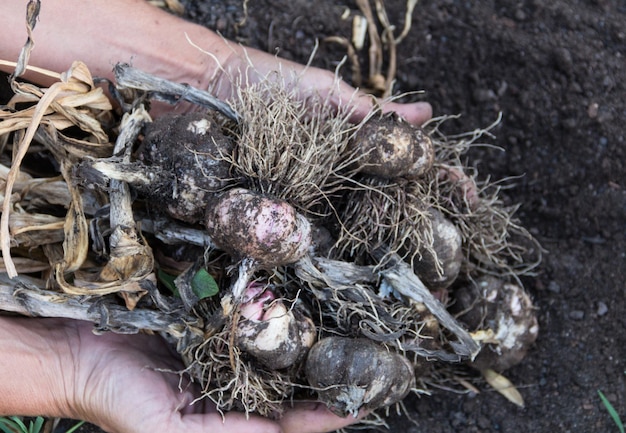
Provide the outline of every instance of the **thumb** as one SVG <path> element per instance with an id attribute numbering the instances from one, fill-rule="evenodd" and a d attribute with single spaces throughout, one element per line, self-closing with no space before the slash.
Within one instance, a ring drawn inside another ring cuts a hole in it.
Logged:
<path id="1" fill-rule="evenodd" d="M 361 411 L 357 417 L 349 416 L 345 417 L 341 417 L 333 413 L 322 403 L 296 403 L 293 408 L 287 409 L 279 421 L 284 433 L 324 433 L 338 430 L 358 422 L 367 415 L 367 411 Z"/>
<path id="2" fill-rule="evenodd" d="M 383 105 L 383 113 L 390 112 L 395 112 L 402 117 L 408 122 L 414 125 L 421 125 L 432 118 L 432 108 L 430 104 L 426 102 L 418 102 L 406 104 L 391 102 L 388 103 Z"/>
<path id="3" fill-rule="evenodd" d="M 393 102 L 386 102 L 365 94 L 361 94 L 354 97 L 354 109 L 350 120 L 354 122 L 358 122 L 367 116 L 373 108 L 375 103 L 381 106 L 383 113 L 394 112 L 411 124 L 416 125 L 421 125 L 432 118 L 432 106 L 426 102 L 403 103 Z"/>
<path id="4" fill-rule="evenodd" d="M 222 415 L 219 413 L 197 414 L 191 414 L 181 415 L 176 425 L 166 430 L 170 433 L 205 433 L 207 432 L 216 433 L 283 433 L 283 431 L 278 423 L 262 417 L 254 415 L 247 415 L 243 413 L 235 412 L 229 412 Z"/>

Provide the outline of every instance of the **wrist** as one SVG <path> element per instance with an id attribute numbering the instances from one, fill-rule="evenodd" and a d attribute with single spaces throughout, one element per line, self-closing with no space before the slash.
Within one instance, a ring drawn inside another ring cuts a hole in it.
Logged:
<path id="1" fill-rule="evenodd" d="M 114 79 L 113 68 L 117 62 L 125 62 L 154 75 L 176 82 L 183 82 L 196 87 L 206 89 L 214 75 L 219 72 L 220 65 L 227 59 L 233 48 L 220 36 L 206 28 L 170 14 L 142 0 L 93 0 L 89 2 L 74 0 L 42 4 L 38 22 L 33 34 L 37 49 L 32 52 L 29 61 L 30 65 L 58 72 L 66 71 L 74 61 L 79 60 L 86 64 L 93 76 Z M 22 17 L 26 7 L 26 1 L 12 3 L 7 17 L 0 18 L 0 36 L 14 40 L 9 36 L 23 32 L 24 23 L 14 17 Z M 25 77 L 44 85 L 50 84 L 55 80 L 28 72 Z M 9 58 L 16 58 L 22 45 L 15 43 L 5 55 Z M 85 36 L 83 23 L 89 23 L 90 31 Z"/>

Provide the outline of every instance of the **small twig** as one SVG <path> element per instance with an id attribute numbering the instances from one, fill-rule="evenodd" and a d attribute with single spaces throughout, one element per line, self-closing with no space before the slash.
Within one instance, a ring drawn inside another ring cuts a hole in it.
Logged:
<path id="1" fill-rule="evenodd" d="M 238 122 L 241 116 L 230 106 L 207 92 L 183 83 L 176 83 L 147 73 L 132 67 L 127 64 L 119 63 L 113 68 L 118 86 L 150 92 L 153 97 L 171 104 L 178 102 L 182 99 L 192 103 L 212 109 L 219 112 L 230 119 Z"/>
<path id="2" fill-rule="evenodd" d="M 133 162 L 127 163 L 123 162 L 117 157 L 107 158 L 93 159 L 82 161 L 76 166 L 75 171 L 83 181 L 87 180 L 88 184 L 105 185 L 114 180 L 121 181 L 137 187 L 156 185 L 163 183 L 172 181 L 168 173 L 158 166 L 148 166 L 139 162 Z"/>
<path id="3" fill-rule="evenodd" d="M 236 345 L 236 337 L 237 333 L 236 330 L 239 322 L 240 316 L 240 309 L 236 308 L 232 313 L 232 317 L 230 326 L 228 351 L 229 349 L 229 361 L 232 371 L 235 372 L 237 371 L 237 364 L 235 355 Z"/>
<path id="4" fill-rule="evenodd" d="M 41 4 L 40 0 L 30 0 L 27 5 L 26 12 L 26 20 L 28 37 L 25 44 L 20 52 L 15 70 L 13 76 L 13 78 L 21 76 L 25 71 L 30 57 L 30 54 L 34 46 L 33 31 L 36 25 L 40 10 Z"/>
<path id="5" fill-rule="evenodd" d="M 28 71 L 37 73 L 44 76 L 58 80 L 61 78 L 61 74 L 50 70 L 38 67 L 27 65 L 25 65 L 25 70 Z M 17 67 L 18 63 L 16 62 L 5 60 L 0 59 L 0 65 L 4 66 L 13 67 L 13 68 Z"/>
<path id="6" fill-rule="evenodd" d="M 114 155 L 122 157 L 122 163 L 130 164 L 132 145 L 135 141 L 144 125 L 152 119 L 141 105 L 130 114 L 126 114 L 122 122 L 121 129 L 114 148 Z M 131 196 L 129 187 L 126 182 L 112 179 L 109 186 L 109 192 L 111 207 L 111 220 L 110 224 L 112 228 L 120 226 L 130 228 L 135 226 L 131 203 Z"/>
<path id="7" fill-rule="evenodd" d="M 405 17 L 404 26 L 399 36 L 395 40 L 396 45 L 400 43 L 408 34 L 410 30 L 412 23 L 412 15 L 415 8 L 419 0 L 407 0 L 407 9 L 405 13 Z"/>
<path id="8" fill-rule="evenodd" d="M 243 258 L 239 265 L 237 278 L 231 286 L 231 295 L 232 307 L 230 328 L 229 341 L 229 358 L 232 370 L 237 371 L 237 364 L 235 361 L 235 355 L 234 351 L 236 350 L 235 340 L 236 332 L 240 317 L 240 312 L 239 307 L 246 289 L 254 273 L 258 267 L 258 262 L 251 258 Z"/>
<path id="9" fill-rule="evenodd" d="M 442 326 L 449 330 L 458 338 L 458 342 L 451 341 L 450 344 L 454 350 L 459 356 L 473 360 L 481 348 L 479 344 L 473 340 L 471 336 L 432 294 L 410 267 L 407 263 L 403 262 L 399 256 L 395 254 L 391 257 L 390 266 L 379 272 L 382 276 L 396 291 L 410 299 L 424 304 L 428 309 L 438 320 Z M 379 251 L 376 255 L 381 257 L 385 254 Z"/>
<path id="10" fill-rule="evenodd" d="M 199 246 L 206 248 L 216 248 L 210 237 L 205 230 L 198 229 L 181 225 L 168 218 L 155 216 L 138 219 L 142 231 L 154 234 L 156 238 L 169 245 L 189 244 Z"/>
<path id="11" fill-rule="evenodd" d="M 323 40 L 326 42 L 330 42 L 339 44 L 345 48 L 347 52 L 347 56 L 350 62 L 352 70 L 352 84 L 356 87 L 361 87 L 362 83 L 362 77 L 360 65 L 357 53 L 353 44 L 346 38 L 337 36 L 328 37 Z"/>
<path id="12" fill-rule="evenodd" d="M 5 276 L 0 277 L 0 310 L 18 313 L 23 315 L 35 317 L 46 317 L 67 318 L 92 322 L 101 331 L 110 331 L 118 333 L 133 334 L 143 330 L 147 330 L 155 332 L 165 332 L 175 337 L 179 338 L 186 334 L 197 320 L 190 316 L 182 316 L 180 311 L 176 314 L 143 309 L 137 309 L 130 311 L 126 308 L 113 303 L 107 303 L 101 298 L 86 299 L 79 297 L 41 289 L 42 281 L 20 277 L 10 280 Z"/>
<path id="13" fill-rule="evenodd" d="M 480 345 L 472 339 L 470 335 L 431 293 L 414 273 L 408 264 L 404 263 L 398 255 L 392 255 L 390 264 L 387 268 L 377 272 L 370 266 L 361 266 L 351 263 L 315 257 L 305 257 L 296 263 L 296 274 L 305 281 L 318 281 L 333 289 L 347 288 L 358 283 L 368 283 L 377 284 L 379 277 L 383 277 L 383 284 L 389 284 L 395 291 L 416 302 L 423 304 L 438 320 L 441 325 L 452 332 L 458 338 L 459 342 L 449 342 L 457 356 L 440 351 L 427 351 L 422 348 L 405 346 L 419 355 L 438 358 L 450 362 L 457 361 L 461 358 L 474 359 L 480 349 Z M 384 253 L 379 251 L 380 259 Z"/>
<path id="14" fill-rule="evenodd" d="M 384 91 L 382 97 L 385 98 L 390 97 L 392 93 L 393 82 L 395 79 L 397 64 L 397 55 L 396 40 L 393 33 L 394 29 L 389 20 L 382 0 L 376 0 L 376 8 L 379 19 L 384 28 L 383 32 L 384 40 L 387 44 L 388 58 L 389 56 L 387 72 L 385 79 Z"/>
<path id="15" fill-rule="evenodd" d="M 370 37 L 369 58 L 369 64 L 370 68 L 369 73 L 370 80 L 375 77 L 380 75 L 382 72 L 382 63 L 383 53 L 382 44 L 371 7 L 368 0 L 357 0 L 357 5 L 366 18 L 368 25 L 368 32 Z"/>
<path id="16" fill-rule="evenodd" d="M 239 304 L 248 285 L 251 280 L 254 273 L 258 267 L 258 263 L 256 260 L 249 258 L 244 258 L 239 265 L 237 278 L 231 287 L 231 291 L 233 295 L 233 299 L 236 304 Z"/>

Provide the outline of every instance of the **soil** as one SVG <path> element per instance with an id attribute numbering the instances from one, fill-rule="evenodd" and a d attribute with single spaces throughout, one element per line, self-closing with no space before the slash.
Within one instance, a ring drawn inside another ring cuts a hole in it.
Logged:
<path id="1" fill-rule="evenodd" d="M 617 428 L 597 395 L 601 389 L 623 419 L 626 415 L 626 133 L 622 122 L 626 119 L 626 3 L 622 0 L 486 0 L 473 2 L 457 0 L 422 0 L 416 7 L 409 35 L 399 46 L 394 94 L 423 90 L 404 99 L 430 101 L 436 115 L 459 114 L 460 118 L 446 123 L 447 132 L 456 133 L 489 126 L 502 112 L 502 120 L 494 130 L 493 147 L 471 149 L 468 164 L 495 180 L 509 178 L 511 186 L 501 193 L 508 202 L 522 204 L 516 216 L 539 240 L 547 252 L 536 276 L 523 279 L 536 304 L 541 330 L 537 342 L 523 362 L 505 373 L 525 397 L 526 408 L 515 407 L 483 382 L 478 382 L 479 394 L 436 390 L 429 396 L 409 396 L 405 401 L 407 414 L 388 416 L 390 431 L 421 432 L 617 432 Z M 185 2 L 187 17 L 218 31 L 234 40 L 305 64 L 320 41 L 312 65 L 334 70 L 346 54 L 344 47 L 323 40 L 331 36 L 351 37 L 351 19 L 342 19 L 342 15 L 359 13 L 355 2 L 335 0 L 258 0 L 244 3 L 234 0 Z M 391 22 L 403 27 L 406 0 L 384 2 Z M 352 75 L 348 64 L 339 71 L 349 82 Z M 366 51 L 359 55 L 366 73 Z M 79 432 L 94 431 L 85 426 Z"/>

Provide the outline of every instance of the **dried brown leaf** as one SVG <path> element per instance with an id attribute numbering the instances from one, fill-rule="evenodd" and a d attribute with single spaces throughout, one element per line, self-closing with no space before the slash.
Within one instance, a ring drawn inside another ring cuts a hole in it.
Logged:
<path id="1" fill-rule="evenodd" d="M 27 5 L 27 13 L 26 20 L 28 37 L 26 42 L 20 53 L 14 74 L 14 76 L 18 77 L 22 75 L 26 69 L 31 52 L 34 46 L 34 41 L 32 37 L 32 32 L 36 25 L 38 16 L 40 11 L 40 0 L 30 0 Z"/>
<path id="2" fill-rule="evenodd" d="M 16 113 L 0 112 L 0 135 L 6 134 L 10 132 L 22 130 L 26 129 L 31 124 L 35 111 L 35 107 L 32 107 Z M 50 112 L 49 111 L 42 120 L 42 124 L 52 124 L 56 129 L 61 130 L 65 129 L 74 125 L 74 123 L 61 114 Z"/>
<path id="3" fill-rule="evenodd" d="M 51 78 L 56 79 L 60 79 L 61 74 L 57 72 L 51 71 L 50 70 L 29 65 L 26 65 L 26 70 L 32 72 Z M 0 65 L 9 67 L 16 68 L 18 64 L 17 62 L 1 59 L 0 60 Z"/>
<path id="4" fill-rule="evenodd" d="M 46 262 L 41 261 L 28 258 L 20 257 L 14 257 L 13 261 L 19 273 L 34 273 L 44 271 L 50 269 L 50 264 Z M 4 260 L 0 257 L 0 272 L 5 272 Z"/>
<path id="5" fill-rule="evenodd" d="M 76 279 L 71 283 L 67 281 L 65 273 L 63 271 L 63 264 L 59 263 L 54 267 L 56 281 L 60 288 L 63 292 L 70 295 L 87 296 L 102 296 L 110 294 L 125 292 L 136 293 L 142 293 L 146 291 L 142 285 L 142 281 L 149 281 L 156 285 L 156 277 L 153 273 L 145 275 L 141 278 L 137 278 L 123 281 L 118 280 L 112 281 L 100 281 L 82 280 Z"/>
<path id="6" fill-rule="evenodd" d="M 140 279 L 151 273 L 154 267 L 154 260 L 151 248 L 145 242 L 138 240 L 134 233 L 127 229 L 117 226 L 111 235 L 111 256 L 105 267 L 101 270 L 100 277 L 102 281 L 122 281 L 132 279 Z"/>
<path id="7" fill-rule="evenodd" d="M 524 407 L 524 400 L 521 394 L 513 384 L 504 376 L 490 369 L 484 369 L 482 374 L 488 384 L 505 397 L 506 399 L 520 407 Z"/>
<path id="8" fill-rule="evenodd" d="M 5 197 L 11 196 L 12 192 L 13 186 L 19 174 L 22 161 L 43 118 L 47 109 L 57 96 L 65 87 L 66 83 L 54 83 L 43 96 L 41 100 L 37 103 L 32 119 L 17 147 L 17 151 L 14 155 L 10 171 L 7 177 L 5 188 Z M 2 252 L 5 262 L 8 275 L 12 278 L 18 275 L 11 259 L 10 244 L 11 234 L 9 228 L 9 216 L 11 212 L 11 202 L 8 200 L 4 200 L 0 220 L 0 241 Z"/>
<path id="9" fill-rule="evenodd" d="M 49 214 L 33 213 L 28 213 L 23 212 L 19 213 L 14 213 L 11 215 L 10 224 L 11 231 L 14 235 L 34 231 L 57 230 L 63 227 L 64 221 L 63 219 Z"/>
<path id="10" fill-rule="evenodd" d="M 87 220 L 85 216 L 80 196 L 73 188 L 72 195 L 72 200 L 65 221 L 64 228 L 65 238 L 64 236 L 63 247 L 65 252 L 64 259 L 64 272 L 72 272 L 80 268 L 87 256 L 89 249 L 88 226 Z"/>

